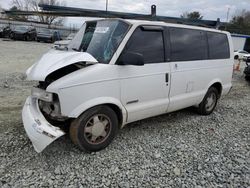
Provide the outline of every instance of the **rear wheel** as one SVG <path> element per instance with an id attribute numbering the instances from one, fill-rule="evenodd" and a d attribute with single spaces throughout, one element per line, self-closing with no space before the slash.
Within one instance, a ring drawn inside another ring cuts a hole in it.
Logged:
<path id="1" fill-rule="evenodd" d="M 29 35 L 27 35 L 24 37 L 25 41 L 30 41 L 30 39 L 31 39 Z"/>
<path id="2" fill-rule="evenodd" d="M 98 106 L 92 108 L 85 112 L 78 118 L 74 120 L 71 124 L 70 129 L 70 135 L 71 139 L 75 144 L 79 146 L 80 149 L 90 151 L 98 151 L 105 148 L 106 147 L 111 143 L 115 136 L 118 130 L 118 119 L 115 112 L 110 108 L 107 106 Z"/>
<path id="3" fill-rule="evenodd" d="M 212 113 L 216 106 L 218 101 L 219 95 L 218 90 L 214 87 L 210 87 L 212 88 L 209 88 L 203 100 L 199 105 L 198 109 L 198 113 L 202 115 L 208 115 Z"/>

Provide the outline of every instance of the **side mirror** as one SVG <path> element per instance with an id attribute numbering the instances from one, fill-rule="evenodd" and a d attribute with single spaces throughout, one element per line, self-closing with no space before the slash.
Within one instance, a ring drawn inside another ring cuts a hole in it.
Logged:
<path id="1" fill-rule="evenodd" d="M 124 55 L 123 53 L 119 59 L 119 63 L 117 64 L 122 65 L 128 65 L 143 66 L 144 64 L 144 60 L 143 55 L 139 53 L 129 52 L 125 52 Z"/>

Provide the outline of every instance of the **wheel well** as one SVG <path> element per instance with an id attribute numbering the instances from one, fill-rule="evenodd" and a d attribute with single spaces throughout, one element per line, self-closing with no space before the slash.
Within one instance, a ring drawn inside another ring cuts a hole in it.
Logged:
<path id="1" fill-rule="evenodd" d="M 113 104 L 104 104 L 102 105 L 106 105 L 110 107 L 116 114 L 118 119 L 119 125 L 121 127 L 123 121 L 123 117 L 121 109 L 117 106 Z"/>
<path id="2" fill-rule="evenodd" d="M 123 116 L 122 111 L 117 105 L 109 103 L 105 103 L 107 104 L 102 104 L 91 107 L 87 109 L 78 116 L 78 117 L 80 116 L 85 112 L 94 107 L 99 106 L 107 106 L 111 108 L 115 113 L 117 116 L 120 129 L 121 128 L 123 121 Z M 72 120 L 76 119 L 77 118 L 72 118 Z"/>
<path id="3" fill-rule="evenodd" d="M 212 85 L 210 86 L 216 88 L 219 94 L 219 98 L 221 95 L 222 91 L 222 87 L 221 83 L 217 82 Z"/>

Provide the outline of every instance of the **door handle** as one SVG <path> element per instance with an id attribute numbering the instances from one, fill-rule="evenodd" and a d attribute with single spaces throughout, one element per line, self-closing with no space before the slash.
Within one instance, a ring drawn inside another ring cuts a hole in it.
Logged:
<path id="1" fill-rule="evenodd" d="M 167 72 L 165 75 L 165 82 L 168 83 L 169 81 L 169 74 Z"/>

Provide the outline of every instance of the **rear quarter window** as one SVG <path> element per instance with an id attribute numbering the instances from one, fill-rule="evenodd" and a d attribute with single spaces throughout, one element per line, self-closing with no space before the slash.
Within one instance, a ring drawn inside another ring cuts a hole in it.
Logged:
<path id="1" fill-rule="evenodd" d="M 213 32 L 207 32 L 208 43 L 209 53 L 209 59 L 225 59 L 230 58 L 230 51 L 229 47 L 228 38 L 226 34 Z"/>

